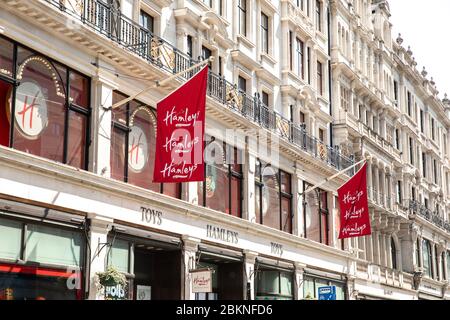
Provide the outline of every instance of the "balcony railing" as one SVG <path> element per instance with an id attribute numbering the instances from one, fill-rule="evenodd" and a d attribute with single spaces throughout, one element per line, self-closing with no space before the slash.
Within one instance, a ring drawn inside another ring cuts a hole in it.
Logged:
<path id="1" fill-rule="evenodd" d="M 176 48 L 166 41 L 154 35 L 147 29 L 134 22 L 101 0 L 83 0 L 77 9 L 66 7 L 61 0 L 44 0 L 81 22 L 85 25 L 115 42 L 149 62 L 170 73 L 174 74 L 184 70 L 198 62 Z M 307 133 L 305 128 L 292 122 L 265 106 L 258 95 L 252 96 L 239 90 L 237 86 L 227 81 L 222 77 L 210 71 L 209 74 L 207 95 L 220 102 L 229 109 L 240 114 L 249 120 L 289 141 L 314 157 L 323 161 L 340 171 L 354 164 L 354 158 L 342 155 L 338 149 L 330 147 Z M 194 72 L 183 75 L 186 79 L 190 78 Z M 348 174 L 355 174 L 354 170 Z"/>
<path id="2" fill-rule="evenodd" d="M 409 203 L 409 209 L 411 213 L 418 215 L 437 226 L 447 231 L 448 232 L 450 232 L 450 224 L 449 222 L 444 220 L 437 212 L 433 212 L 433 211 L 427 208 L 422 204 L 416 201 L 410 200 Z"/>

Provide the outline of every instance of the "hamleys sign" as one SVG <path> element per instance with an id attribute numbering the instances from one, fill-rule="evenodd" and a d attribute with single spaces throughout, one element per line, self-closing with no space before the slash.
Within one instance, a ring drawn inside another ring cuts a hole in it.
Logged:
<path id="1" fill-rule="evenodd" d="M 15 111 L 15 120 L 18 127 L 23 134 L 31 138 L 38 137 L 48 124 L 48 109 L 45 97 L 40 86 L 32 82 L 28 82 L 24 81 L 19 85 L 16 92 Z"/>

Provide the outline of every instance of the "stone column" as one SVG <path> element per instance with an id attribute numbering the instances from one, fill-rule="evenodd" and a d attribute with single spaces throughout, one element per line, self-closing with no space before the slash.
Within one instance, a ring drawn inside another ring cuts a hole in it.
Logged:
<path id="1" fill-rule="evenodd" d="M 303 300 L 304 298 L 304 289 L 303 291 L 304 285 L 304 270 L 306 266 L 306 265 L 296 262 L 294 263 L 295 269 L 295 274 L 294 272 L 295 279 L 295 283 L 296 285 L 294 289 L 294 300 Z"/>
<path id="2" fill-rule="evenodd" d="M 109 178 L 111 175 L 110 153 L 111 147 L 111 129 L 112 111 L 105 109 L 111 107 L 113 100 L 113 91 L 117 88 L 117 84 L 107 78 L 109 76 L 102 71 L 101 72 L 103 66 L 106 68 L 112 68 L 110 66 L 100 60 L 96 60 L 99 67 L 97 71 L 97 76 L 93 78 L 92 82 L 93 94 L 92 123 L 92 144 L 90 148 L 90 157 L 89 170 L 95 173 Z"/>
<path id="3" fill-rule="evenodd" d="M 378 231 L 377 231 L 372 234 L 373 238 L 374 246 L 374 263 L 380 265 L 381 265 L 380 250 L 380 245 L 379 236 L 380 232 Z"/>
<path id="4" fill-rule="evenodd" d="M 255 287 L 256 279 L 257 275 L 255 271 L 255 263 L 258 253 L 248 250 L 244 250 L 244 266 L 245 270 L 244 287 L 244 300 L 254 300 L 256 292 Z"/>
<path id="5" fill-rule="evenodd" d="M 88 235 L 90 246 L 90 255 L 88 258 L 90 262 L 88 266 L 86 281 L 88 281 L 87 287 L 89 288 L 88 300 L 104 300 L 104 293 L 100 291 L 96 286 L 96 272 L 105 272 L 107 265 L 107 258 L 108 246 L 104 246 L 108 241 L 108 232 L 110 231 L 113 221 L 113 219 L 106 216 L 94 213 L 88 213 L 88 218 L 90 221 L 90 226 Z"/>
<path id="6" fill-rule="evenodd" d="M 200 243 L 200 239 L 195 238 L 185 235 L 182 236 L 183 246 L 183 256 L 182 258 L 184 262 L 182 266 L 182 283 L 184 283 L 182 292 L 181 297 L 182 300 L 195 300 L 195 293 L 192 292 L 191 273 L 189 271 L 196 268 L 196 254 L 198 250 L 198 244 Z"/>

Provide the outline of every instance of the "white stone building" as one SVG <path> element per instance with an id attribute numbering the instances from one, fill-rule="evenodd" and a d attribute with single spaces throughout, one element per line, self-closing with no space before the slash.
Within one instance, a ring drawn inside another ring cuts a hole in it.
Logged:
<path id="1" fill-rule="evenodd" d="M 391 38 L 388 7 L 383 2 L 370 4 L 363 0 L 351 7 L 346 1 L 196 0 L 5 0 L 0 3 L 0 209 L 0 298 L 29 299 L 102 299 L 102 291 L 96 285 L 96 274 L 113 264 L 129 280 L 125 298 L 180 299 L 316 299 L 319 286 L 336 285 L 338 299 L 379 298 L 393 299 L 448 298 L 449 238 L 447 129 L 450 125 L 447 113 L 448 101 L 439 101 L 434 84 L 416 71 L 411 55 Z M 224 158 L 244 159 L 243 163 L 229 162 L 208 165 L 204 183 L 162 184 L 151 183 L 154 157 L 156 103 L 186 81 L 180 78 L 163 87 L 157 87 L 113 111 L 109 106 L 212 55 L 209 75 L 206 130 L 208 147 L 226 145 Z M 367 154 L 372 157 L 369 173 L 373 236 L 355 241 L 338 241 L 339 219 L 336 189 L 350 177 L 343 175 L 303 198 L 301 191 L 348 167 Z M 193 293 L 191 269 L 213 268 L 212 294 Z M 270 157 L 253 143 L 256 135 L 259 147 L 266 145 L 266 135 L 280 158 Z M 145 138 L 139 148 L 134 142 L 142 132 Z M 240 130 L 237 141 L 226 129 Z"/>

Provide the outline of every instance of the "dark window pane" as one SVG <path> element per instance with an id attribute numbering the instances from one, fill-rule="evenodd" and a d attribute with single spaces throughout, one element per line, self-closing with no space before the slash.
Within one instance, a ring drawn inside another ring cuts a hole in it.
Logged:
<path id="1" fill-rule="evenodd" d="M 11 77 L 13 76 L 12 71 L 13 73 L 13 43 L 8 41 L 8 40 L 0 38 L 0 73 L 5 75 Z"/>
<path id="2" fill-rule="evenodd" d="M 291 204 L 291 199 L 286 197 L 282 197 L 281 220 L 282 218 L 282 231 L 289 232 L 287 233 L 292 233 L 292 225 Z"/>
<path id="3" fill-rule="evenodd" d="M 232 211 L 231 213 L 232 215 L 237 217 L 241 217 L 241 182 L 239 178 L 233 177 L 231 179 L 231 207 Z"/>
<path id="4" fill-rule="evenodd" d="M 10 124 L 10 104 L 8 101 L 12 92 L 12 85 L 0 80 L 0 123 L 3 125 L 0 125 L 0 145 L 9 146 Z"/>
<path id="5" fill-rule="evenodd" d="M 70 72 L 70 94 L 71 102 L 81 107 L 88 108 L 89 98 L 89 80 L 88 78 L 73 72 Z"/>
<path id="6" fill-rule="evenodd" d="M 85 169 L 86 143 L 87 121 L 86 116 L 69 110 L 69 135 L 68 139 L 67 160 L 67 164 L 81 169 Z"/>
<path id="7" fill-rule="evenodd" d="M 291 193 L 291 175 L 285 172 L 281 171 L 281 191 L 285 193 Z"/>
<path id="8" fill-rule="evenodd" d="M 126 180 L 125 179 L 125 146 L 126 136 L 125 132 L 113 127 L 111 137 L 111 149 L 110 153 L 111 171 L 111 178 L 122 181 Z"/>

